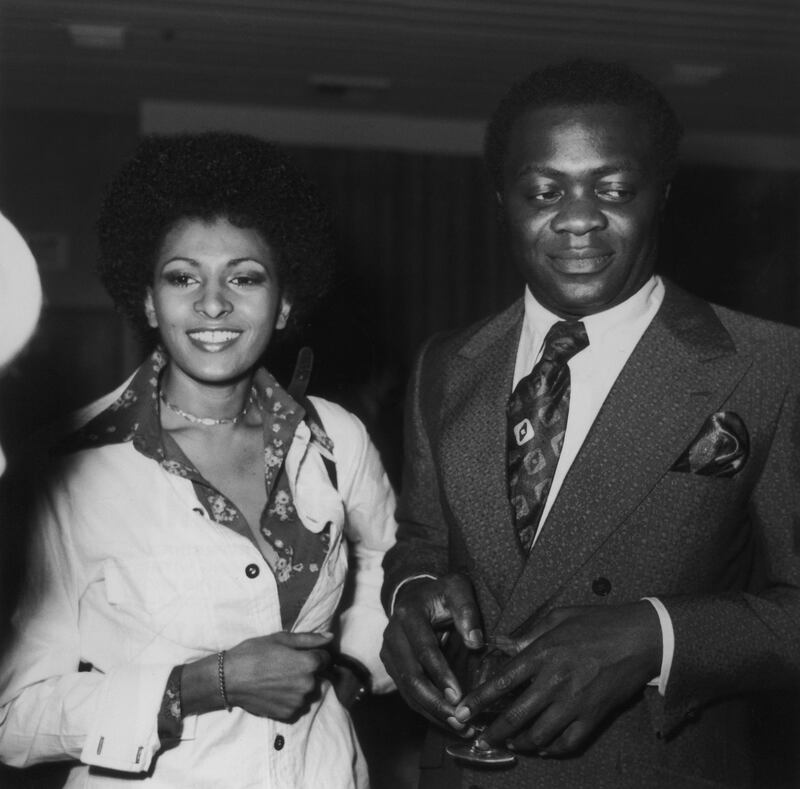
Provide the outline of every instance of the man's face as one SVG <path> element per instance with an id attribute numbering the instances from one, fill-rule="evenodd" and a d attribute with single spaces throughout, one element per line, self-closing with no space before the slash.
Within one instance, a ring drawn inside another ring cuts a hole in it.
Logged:
<path id="1" fill-rule="evenodd" d="M 564 318 L 580 317 L 608 309 L 634 294 L 654 272 L 659 216 L 667 188 L 657 172 L 651 135 L 645 123 L 629 108 L 602 104 L 571 107 L 550 107 L 534 109 L 521 116 L 512 128 L 504 165 L 504 187 L 500 198 L 509 230 L 513 258 L 535 297 L 548 309 Z"/>

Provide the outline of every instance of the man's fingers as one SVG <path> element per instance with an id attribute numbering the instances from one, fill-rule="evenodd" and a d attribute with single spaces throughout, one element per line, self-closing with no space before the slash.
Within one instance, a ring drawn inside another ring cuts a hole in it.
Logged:
<path id="1" fill-rule="evenodd" d="M 425 619 L 414 614 L 407 613 L 399 616 L 399 624 L 403 631 L 398 638 L 392 640 L 392 647 L 398 651 L 402 658 L 397 662 L 407 665 L 419 664 L 427 676 L 440 693 L 446 695 L 453 706 L 462 697 L 463 693 L 458 681 L 444 656 L 436 633 Z M 453 711 L 452 705 L 448 713 L 452 716 Z"/>
<path id="2" fill-rule="evenodd" d="M 544 617 L 536 621 L 533 625 L 529 627 L 522 633 L 517 635 L 515 639 L 518 645 L 520 651 L 556 627 L 571 616 L 573 612 L 579 610 L 575 608 L 560 608 L 552 611 Z"/>
<path id="3" fill-rule="evenodd" d="M 445 596 L 445 603 L 451 613 L 453 625 L 468 648 L 477 649 L 484 645 L 484 637 L 481 625 L 481 619 L 471 582 L 464 576 L 456 574 L 448 577 Z"/>
<path id="4" fill-rule="evenodd" d="M 465 728 L 463 724 L 455 719 L 453 705 L 448 702 L 437 688 L 423 675 L 417 675 L 406 678 L 403 684 L 405 688 L 409 689 L 417 703 L 416 704 L 418 711 L 431 721 L 440 725 L 446 723 L 454 729 L 459 730 Z"/>
<path id="5" fill-rule="evenodd" d="M 546 708 L 549 703 L 548 698 L 542 693 L 531 686 L 518 696 L 509 700 L 508 704 L 498 713 L 484 731 L 481 738 L 490 743 L 500 743 L 505 742 L 516 735 L 538 717 Z"/>
<path id="6" fill-rule="evenodd" d="M 441 652 L 435 633 L 426 622 L 420 620 L 415 628 L 411 615 L 404 615 L 401 620 L 393 620 L 387 629 L 381 657 L 403 696 L 412 707 L 430 720 L 442 724 L 454 715 L 455 704 L 462 695 L 458 683 Z"/>
<path id="7" fill-rule="evenodd" d="M 431 643 L 427 642 L 419 648 L 416 654 L 418 661 L 433 684 L 447 699 L 450 707 L 449 714 L 454 714 L 455 704 L 459 702 L 463 696 L 463 692 L 459 683 L 443 654 L 436 639 Z"/>
<path id="8" fill-rule="evenodd" d="M 563 757 L 577 753 L 588 743 L 595 728 L 584 720 L 579 720 L 572 723 L 552 742 L 539 751 L 539 755 L 545 757 Z"/>
<path id="9" fill-rule="evenodd" d="M 430 721 L 439 725 L 447 723 L 452 729 L 462 732 L 466 727 L 454 718 L 454 706 L 430 681 L 419 668 L 419 664 L 404 662 L 405 670 L 398 665 L 394 655 L 401 655 L 401 661 L 404 650 L 400 650 L 392 655 L 386 653 L 383 658 L 388 672 L 394 679 L 401 694 L 410 707 Z"/>
<path id="10" fill-rule="evenodd" d="M 508 694 L 528 682 L 535 671 L 532 661 L 528 655 L 520 655 L 510 660 L 499 673 L 468 693 L 457 707 L 455 715 L 458 720 L 465 722 L 486 708 L 494 704 Z"/>
<path id="11" fill-rule="evenodd" d="M 534 696 L 527 709 L 527 714 L 531 715 L 520 732 L 519 728 L 509 731 L 503 720 L 498 720 L 496 729 L 493 725 L 487 728 L 485 735 L 492 742 L 509 742 L 514 749 L 523 752 L 532 752 L 536 753 L 547 752 L 552 743 L 564 733 L 569 726 L 574 722 L 572 717 L 565 717 L 563 707 L 557 704 L 544 707 L 537 715 L 536 708 L 542 706 L 542 701 Z"/>

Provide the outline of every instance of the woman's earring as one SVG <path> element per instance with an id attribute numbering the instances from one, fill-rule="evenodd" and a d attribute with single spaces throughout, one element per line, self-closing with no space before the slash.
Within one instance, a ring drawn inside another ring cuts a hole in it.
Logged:
<path id="1" fill-rule="evenodd" d="M 148 289 L 144 304 L 145 315 L 149 326 L 154 329 L 158 327 L 158 322 L 153 302 L 152 294 Z"/>
<path id="2" fill-rule="evenodd" d="M 286 327 L 291 311 L 291 303 L 286 300 L 282 300 L 281 306 L 276 324 L 276 328 L 280 330 Z"/>

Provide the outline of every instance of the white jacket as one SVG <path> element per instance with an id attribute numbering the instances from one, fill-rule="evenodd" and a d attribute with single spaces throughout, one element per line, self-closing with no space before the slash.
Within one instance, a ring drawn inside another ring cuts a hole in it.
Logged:
<path id="1" fill-rule="evenodd" d="M 290 725 L 252 715 L 239 708 L 185 717 L 181 743 L 158 754 L 157 714 L 170 668 L 282 629 L 275 577 L 257 548 L 247 539 L 210 519 L 200 506 L 190 481 L 169 473 L 134 449 L 130 441 L 86 450 L 67 456 L 55 482 L 43 494 L 33 555 L 34 581 L 16 622 L 17 638 L 0 671 L 0 759 L 16 767 L 63 758 L 81 760 L 70 772 L 67 787 L 111 787 L 126 783 L 133 772 L 151 787 L 312 789 L 367 786 L 366 768 L 348 716 L 326 681 L 321 698 L 299 721 Z M 312 399 L 334 446 L 339 491 L 334 489 L 304 422 L 299 425 L 285 463 L 299 517 L 313 530 L 331 521 L 331 546 L 315 586 L 294 627 L 298 631 L 330 631 L 349 564 L 346 537 L 354 546 L 356 580 L 354 605 L 342 615 L 342 650 L 360 659 L 372 671 L 374 691 L 387 691 L 392 685 L 377 656 L 386 619 L 379 601 L 383 554 L 395 542 L 394 496 L 376 452 L 359 420 L 333 403 Z M 79 662 L 91 664 L 92 670 L 78 672 Z"/>

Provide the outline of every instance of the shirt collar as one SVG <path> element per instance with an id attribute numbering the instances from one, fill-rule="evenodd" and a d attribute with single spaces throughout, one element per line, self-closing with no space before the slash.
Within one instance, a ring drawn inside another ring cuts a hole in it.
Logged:
<path id="1" fill-rule="evenodd" d="M 107 407 L 60 442 L 59 449 L 66 453 L 96 447 L 132 441 L 135 448 L 143 454 L 162 462 L 176 453 L 165 449 L 165 438 L 161 428 L 158 396 L 160 375 L 168 360 L 165 351 L 159 347 L 143 362 L 119 397 Z M 264 416 L 265 428 L 277 418 L 287 421 L 295 425 L 305 417 L 309 426 L 311 442 L 317 445 L 323 453 L 332 453 L 333 447 L 321 424 L 314 417 L 307 416 L 305 411 L 265 368 L 258 368 L 254 376 L 253 383 L 255 399 Z"/>
<path id="2" fill-rule="evenodd" d="M 590 340 L 590 347 L 599 345 L 609 333 L 620 327 L 629 325 L 643 319 L 650 312 L 655 298 L 659 301 L 663 298 L 664 285 L 660 277 L 654 275 L 637 291 L 623 302 L 609 309 L 581 318 Z M 552 325 L 562 319 L 545 308 L 533 295 L 526 285 L 524 300 L 523 336 L 531 349 L 538 353 L 546 335 Z"/>

